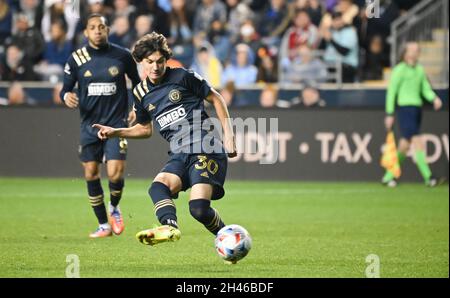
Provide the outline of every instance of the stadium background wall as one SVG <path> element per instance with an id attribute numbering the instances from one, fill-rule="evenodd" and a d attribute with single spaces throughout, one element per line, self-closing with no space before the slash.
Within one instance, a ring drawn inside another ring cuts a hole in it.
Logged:
<path id="1" fill-rule="evenodd" d="M 385 104 L 386 92 L 385 88 L 367 89 L 356 88 L 353 86 L 346 89 L 320 89 L 320 96 L 326 103 L 327 107 L 348 108 L 378 108 L 383 109 Z M 235 90 L 234 98 L 232 103 L 233 107 L 260 107 L 259 99 L 261 94 L 261 89 L 239 89 Z M 31 87 L 24 88 L 28 97 L 38 105 L 44 106 L 53 105 L 52 99 L 53 95 L 53 89 L 46 87 L 35 88 Z M 290 101 L 299 95 L 299 89 L 285 89 L 283 88 L 279 90 L 278 98 L 281 100 Z M 448 87 L 441 89 L 434 89 L 443 102 L 448 105 Z M 0 97 L 7 98 L 8 89 L 2 86 L 0 81 Z M 134 97 L 129 89 L 129 98 L 132 99 Z M 130 105 L 133 103 L 130 100 Z"/>
<path id="2" fill-rule="evenodd" d="M 340 181 L 379 181 L 383 171 L 379 165 L 381 150 L 385 137 L 383 122 L 384 114 L 382 110 L 288 110 L 270 109 L 251 109 L 234 109 L 230 111 L 234 118 L 267 118 L 266 124 L 269 129 L 269 118 L 277 118 L 281 137 L 278 146 L 278 163 L 267 165 L 260 164 L 260 154 L 265 151 L 261 146 L 256 154 L 241 154 L 229 165 L 228 178 L 243 180 L 279 180 Z M 0 176 L 43 177 L 82 177 L 82 170 L 77 157 L 79 133 L 79 119 L 78 112 L 63 108 L 38 107 L 28 108 L 0 108 Z M 159 135 L 155 135 L 151 140 L 130 140 L 128 163 L 125 176 L 152 179 L 166 162 L 168 146 Z M 432 169 L 437 176 L 448 176 L 449 152 L 448 144 L 449 124 L 449 110 L 438 112 L 425 111 L 423 130 L 427 138 L 427 153 Z M 403 170 L 403 179 L 407 181 L 420 181 L 420 176 L 412 163 L 408 161 Z M 274 146 L 268 146 L 270 152 Z"/>

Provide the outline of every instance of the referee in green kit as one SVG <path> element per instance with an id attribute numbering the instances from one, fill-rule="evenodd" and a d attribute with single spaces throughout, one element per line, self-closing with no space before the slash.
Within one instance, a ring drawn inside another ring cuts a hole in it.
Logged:
<path id="1" fill-rule="evenodd" d="M 398 120 L 401 136 L 398 146 L 398 158 L 400 165 L 404 162 L 411 145 L 413 146 L 416 164 L 427 186 L 432 187 L 438 185 L 438 180 L 433 175 L 426 161 L 425 148 L 425 143 L 423 139 L 420 135 L 420 129 L 422 118 L 422 113 L 423 99 L 431 103 L 436 111 L 442 108 L 442 101 L 433 90 L 427 78 L 423 67 L 417 62 L 421 51 L 417 42 L 410 42 L 406 44 L 403 56 L 403 61 L 393 69 L 392 76 L 387 93 L 386 104 L 386 109 L 385 126 L 388 131 L 392 130 L 395 119 L 394 114 L 397 105 L 396 115 Z M 394 187 L 398 184 L 392 173 L 387 172 L 382 180 L 383 184 Z"/>

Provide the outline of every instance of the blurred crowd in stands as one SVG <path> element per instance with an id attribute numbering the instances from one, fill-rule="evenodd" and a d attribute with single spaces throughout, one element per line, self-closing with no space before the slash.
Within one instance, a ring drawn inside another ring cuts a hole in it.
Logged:
<path id="1" fill-rule="evenodd" d="M 383 69 L 390 66 L 387 38 L 390 34 L 390 24 L 420 0 L 378 0 L 380 18 L 368 17 L 366 7 L 375 1 L 357 0 L 80 0 L 80 19 L 68 0 L 0 0 L 0 81 L 16 82 L 13 88 L 20 88 L 17 82 L 26 81 L 46 81 L 57 84 L 61 82 L 65 63 L 72 51 L 86 43 L 83 33 L 86 17 L 92 13 L 102 13 L 107 19 L 111 28 L 110 41 L 130 49 L 141 36 L 153 31 L 165 34 L 175 55 L 169 65 L 194 69 L 215 87 L 221 90 L 228 103 L 233 102 L 234 90 L 261 83 L 266 86 L 262 93 L 261 104 L 276 96 L 277 89 L 269 84 L 303 84 L 313 89 L 318 83 L 340 81 L 348 83 L 383 79 Z"/>

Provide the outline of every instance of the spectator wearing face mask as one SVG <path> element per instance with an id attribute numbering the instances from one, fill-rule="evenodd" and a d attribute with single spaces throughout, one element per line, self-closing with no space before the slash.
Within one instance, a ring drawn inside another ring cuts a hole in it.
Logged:
<path id="1" fill-rule="evenodd" d="M 260 36 L 256 30 L 253 21 L 249 20 L 246 20 L 242 25 L 240 29 L 240 33 L 236 45 L 241 44 L 245 44 L 250 47 L 253 53 L 259 53 L 261 49 L 265 48 L 262 43 L 261 40 Z M 255 61 L 255 65 L 259 66 L 261 61 L 260 57 L 258 56 Z"/>
<path id="2" fill-rule="evenodd" d="M 241 27 L 247 20 L 254 20 L 254 14 L 250 8 L 245 2 L 238 0 L 226 0 L 227 10 L 227 29 L 229 33 L 231 43 L 235 44 L 239 38 Z"/>

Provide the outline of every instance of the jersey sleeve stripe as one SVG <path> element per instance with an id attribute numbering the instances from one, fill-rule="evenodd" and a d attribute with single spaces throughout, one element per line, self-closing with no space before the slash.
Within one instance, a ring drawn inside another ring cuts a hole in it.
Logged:
<path id="1" fill-rule="evenodd" d="M 133 92 L 136 98 L 140 101 L 141 100 L 141 96 L 140 98 L 139 94 L 137 90 L 137 88 L 136 86 L 133 90 Z"/>
<path id="2" fill-rule="evenodd" d="M 78 66 L 81 66 L 82 64 L 82 63 L 77 54 L 75 53 L 76 52 L 72 53 L 72 55 Z"/>
<path id="3" fill-rule="evenodd" d="M 77 52 L 78 55 L 80 59 L 83 64 L 87 62 L 84 56 L 83 55 L 82 51 L 80 50 L 82 49 L 78 49 Z"/>
<path id="4" fill-rule="evenodd" d="M 84 48 L 83 46 L 82 51 L 88 62 L 89 60 L 90 62 L 91 58 L 85 46 Z"/>
<path id="5" fill-rule="evenodd" d="M 147 80 L 146 78 L 143 82 L 143 88 L 146 93 L 149 93 L 149 88 L 148 87 Z"/>
<path id="6" fill-rule="evenodd" d="M 142 83 L 138 85 L 137 88 L 139 93 L 142 99 L 144 97 L 146 93 L 144 91 L 142 87 Z"/>

